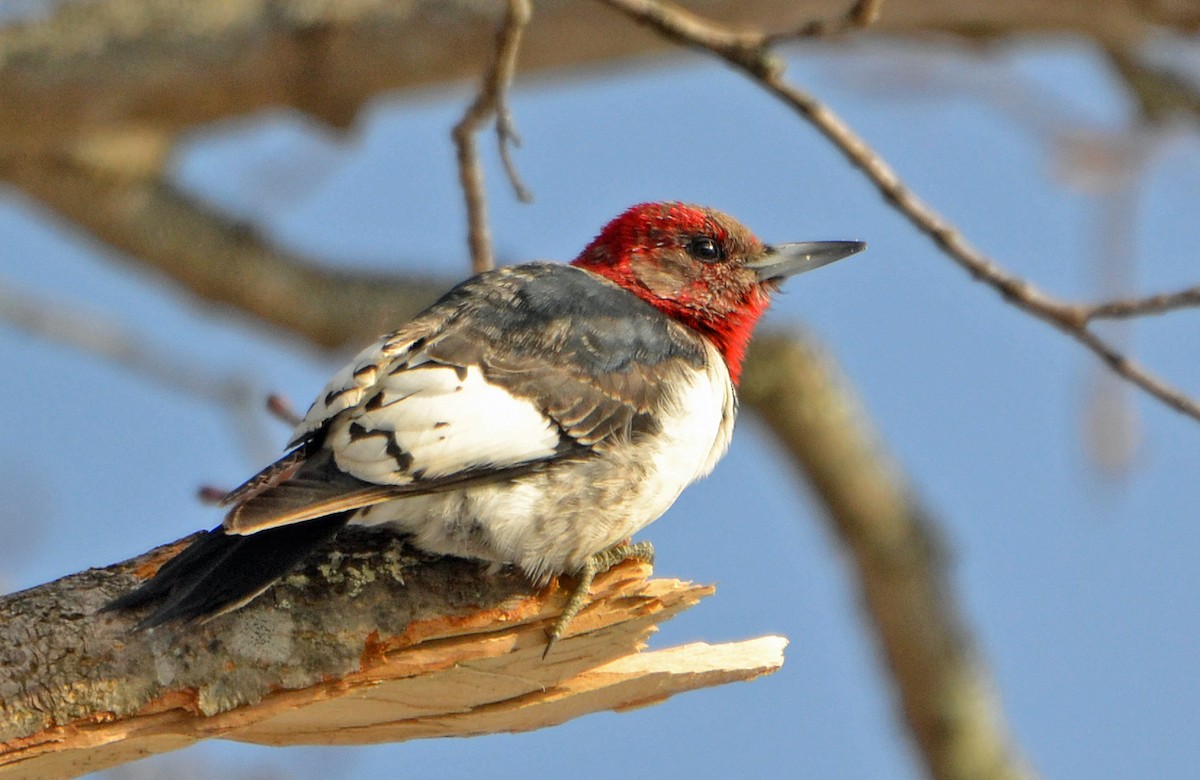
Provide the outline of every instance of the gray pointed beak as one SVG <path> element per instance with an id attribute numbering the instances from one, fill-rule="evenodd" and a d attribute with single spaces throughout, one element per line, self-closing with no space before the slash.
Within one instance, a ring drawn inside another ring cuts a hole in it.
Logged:
<path id="1" fill-rule="evenodd" d="M 782 279 L 818 268 L 862 251 L 866 248 L 866 243 L 858 241 L 818 241 L 782 244 L 766 247 L 764 254 L 759 258 L 744 265 L 754 270 L 760 282 Z"/>

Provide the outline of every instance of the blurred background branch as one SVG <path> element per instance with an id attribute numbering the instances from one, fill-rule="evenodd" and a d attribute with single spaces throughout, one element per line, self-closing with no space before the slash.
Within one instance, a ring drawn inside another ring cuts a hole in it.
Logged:
<path id="1" fill-rule="evenodd" d="M 959 229 L 913 191 L 890 165 L 868 143 L 825 104 L 784 79 L 780 58 L 769 46 L 770 38 L 764 33 L 747 34 L 713 24 L 677 6 L 655 0 L 601 0 L 674 41 L 705 49 L 741 70 L 811 123 L 875 184 L 881 195 L 920 231 L 930 237 L 947 256 L 971 274 L 973 278 L 994 288 L 1006 301 L 1066 333 L 1093 353 L 1111 370 L 1179 412 L 1200 421 L 1200 402 L 1149 371 L 1087 327 L 1087 318 L 1079 305 L 1054 297 L 1027 280 L 1008 271 L 973 245 Z"/>
<path id="2" fill-rule="evenodd" d="M 921 504 L 898 465 L 883 450 L 865 412 L 828 354 L 806 339 L 775 334 L 757 339 L 739 397 L 764 419 L 777 442 L 791 458 L 799 474 L 808 481 L 849 560 L 860 599 L 895 686 L 898 706 L 931 777 L 999 780 L 1032 777 L 1034 773 L 1011 742 L 991 676 L 977 650 L 953 584 L 952 563 L 936 521 Z"/>

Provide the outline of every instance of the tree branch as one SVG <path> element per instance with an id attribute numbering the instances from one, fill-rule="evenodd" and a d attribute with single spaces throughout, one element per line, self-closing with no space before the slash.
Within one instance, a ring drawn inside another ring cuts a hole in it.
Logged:
<path id="1" fill-rule="evenodd" d="M 107 0 L 61 3 L 43 17 L 0 25 L 0 156 L 34 153 L 62 142 L 130 126 L 149 125 L 170 135 L 226 117 L 248 115 L 266 108 L 290 106 L 334 127 L 351 127 L 364 102 L 385 91 L 442 84 L 474 76 L 486 68 L 499 9 L 496 3 L 374 0 L 234 0 L 180 4 L 174 0 Z M 977 42 L 1031 34 L 1068 34 L 1119 45 L 1135 43 L 1168 28 L 1185 35 L 1200 29 L 1200 9 L 1189 3 L 1114 3 L 1109 0 L 1067 0 L 1039 4 L 965 0 L 949 5 L 918 0 L 890 4 L 871 26 L 873 36 L 924 37 L 934 32 Z M 594 5 L 544 0 L 535 4 L 539 22 L 521 48 L 524 72 L 616 61 L 670 50 L 662 36 L 630 29 Z M 797 30 L 813 19 L 843 17 L 849 0 L 813 0 L 800 4 L 787 0 L 719 0 L 704 4 L 709 15 L 728 25 L 783 31 Z"/>
<path id="2" fill-rule="evenodd" d="M 801 339 L 776 335 L 755 340 L 740 394 L 743 401 L 766 421 L 769 429 L 814 489 L 855 572 L 863 604 L 897 689 L 902 713 L 931 777 L 941 780 L 1015 780 L 1034 776 L 1010 738 L 988 670 L 978 655 L 951 586 L 950 563 L 935 522 L 906 485 L 901 472 L 879 445 L 857 400 L 843 382 L 829 358 Z"/>
<path id="3" fill-rule="evenodd" d="M 1194 121 L 1200 117 L 1200 89 L 1187 76 L 1163 67 L 1154 67 L 1140 58 L 1134 48 L 1126 44 L 1110 44 L 1104 49 L 1110 65 L 1139 107 L 1142 120 L 1149 125 L 1162 125 L 1172 120 L 1182 118 Z"/>
<path id="4" fill-rule="evenodd" d="M 1047 294 L 1028 281 L 1010 273 L 971 244 L 962 233 L 906 186 L 894 169 L 826 105 L 783 79 L 783 62 L 769 47 L 769 37 L 761 33 L 734 32 L 660 0 L 599 0 L 641 24 L 650 27 L 671 40 L 706 50 L 742 71 L 809 122 L 876 186 L 882 196 L 918 230 L 928 236 L 946 255 L 975 278 L 993 288 L 1008 302 L 1063 332 L 1094 353 L 1108 368 L 1175 410 L 1200 422 L 1200 402 L 1175 388 L 1111 346 L 1087 327 L 1078 306 Z"/>
<path id="5" fill-rule="evenodd" d="M 1083 320 L 1130 318 L 1168 313 L 1180 309 L 1200 306 L 1200 285 L 1176 292 L 1159 294 L 1141 298 L 1123 299 L 1088 305 L 1080 305 L 1078 317 Z"/>
<path id="6" fill-rule="evenodd" d="M 530 19 L 531 7 L 529 0 L 508 0 L 505 18 L 497 33 L 494 58 L 481 84 L 476 97 L 452 132 L 457 151 L 459 175 L 468 217 L 468 242 L 472 260 L 472 272 L 478 274 L 495 266 L 487 215 L 485 182 L 475 136 L 488 120 L 495 117 L 500 154 L 510 181 L 519 199 L 525 203 L 532 199 L 518 176 L 509 153 L 509 143 L 519 144 L 507 102 L 507 92 L 515 73 L 517 56 L 523 32 Z"/>
<path id="7" fill-rule="evenodd" d="M 836 37 L 871 26 L 878 21 L 884 4 L 883 0 L 855 0 L 844 13 L 834 17 L 807 22 L 798 29 L 792 32 L 770 35 L 767 42 L 772 44 L 793 39 L 804 39 Z"/>
<path id="8" fill-rule="evenodd" d="M 27 159 L 7 169 L 9 179 L 121 253 L 115 257 L 152 269 L 203 300 L 223 304 L 297 334 L 315 344 L 328 348 L 368 342 L 411 318 L 452 285 L 450 279 L 403 277 L 382 273 L 332 269 L 275 248 L 251 226 L 231 220 L 180 193 L 151 168 L 143 175 L 130 176 L 67 156 Z"/>
<path id="9" fill-rule="evenodd" d="M 717 647 L 700 644 L 638 654 L 655 625 L 711 594 L 714 589 L 671 580 L 647 580 L 648 565 L 622 564 L 596 580 L 592 601 L 544 663 L 541 659 L 547 629 L 566 598 L 555 587 L 536 592 L 520 574 L 508 570 L 492 577 L 480 563 L 416 555 L 389 532 L 348 528 L 299 570 L 243 609 L 199 625 L 134 631 L 135 615 L 95 612 L 106 601 L 152 572 L 182 544 L 167 545 L 123 564 L 86 572 L 0 599 L 0 777 L 67 777 L 178 748 L 211 736 L 263 744 L 353 744 L 536 729 L 602 709 L 620 709 L 654 703 L 682 691 L 757 677 L 780 668 L 785 641 L 775 636 Z"/>

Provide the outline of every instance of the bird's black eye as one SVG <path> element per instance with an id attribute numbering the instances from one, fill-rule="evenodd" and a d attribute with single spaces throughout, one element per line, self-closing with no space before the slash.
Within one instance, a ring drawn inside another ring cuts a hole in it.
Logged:
<path id="1" fill-rule="evenodd" d="M 702 262 L 711 263 L 724 259 L 724 251 L 720 244 L 712 238 L 707 236 L 698 236 L 691 239 L 686 247 L 687 252 L 693 257 Z"/>

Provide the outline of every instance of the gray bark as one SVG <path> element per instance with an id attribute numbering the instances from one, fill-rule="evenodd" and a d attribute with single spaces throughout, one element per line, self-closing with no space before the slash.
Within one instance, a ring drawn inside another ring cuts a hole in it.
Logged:
<path id="1" fill-rule="evenodd" d="M 414 622 L 476 612 L 536 592 L 523 576 L 510 570 L 488 577 L 480 564 L 456 559 L 423 557 L 407 548 L 391 533 L 349 528 L 308 562 L 246 608 L 196 626 L 167 625 L 146 631 L 135 631 L 136 613 L 99 613 L 100 607 L 135 584 L 134 572 L 145 573 L 180 545 L 163 546 L 122 564 L 86 571 L 0 598 L 0 742 L 10 742 L 45 728 L 107 713 L 116 719 L 135 714 L 155 700 L 179 690 L 193 690 L 198 713 L 208 716 L 257 702 L 274 689 L 302 689 L 329 677 L 342 677 L 358 669 L 368 635 L 401 636 Z"/>

